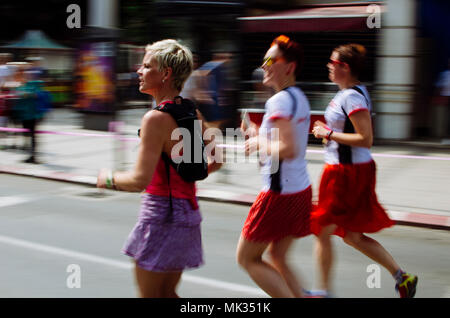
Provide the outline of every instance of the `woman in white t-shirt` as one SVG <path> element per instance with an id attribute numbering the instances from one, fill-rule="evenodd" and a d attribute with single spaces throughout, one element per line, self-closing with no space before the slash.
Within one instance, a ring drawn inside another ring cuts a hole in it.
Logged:
<path id="1" fill-rule="evenodd" d="M 266 112 L 259 130 L 253 122 L 248 128 L 244 120 L 241 128 L 246 134 L 251 136 L 246 142 L 245 147 L 246 155 L 258 150 L 261 156 L 261 172 L 263 179 L 263 188 L 251 208 L 243 228 L 237 251 L 238 262 L 258 285 L 272 297 L 303 297 L 303 291 L 300 283 L 286 262 L 286 255 L 293 240 L 310 234 L 311 188 L 305 158 L 310 118 L 309 102 L 301 90 L 295 86 L 296 77 L 299 73 L 302 60 L 302 51 L 299 44 L 282 35 L 276 38 L 267 52 L 262 67 L 264 71 L 263 84 L 274 89 L 276 93 L 265 104 Z M 262 254 L 269 247 L 270 261 L 262 260 Z"/>
<path id="2" fill-rule="evenodd" d="M 366 50 L 362 45 L 350 44 L 337 47 L 332 53 L 328 65 L 330 80 L 338 85 L 340 90 L 328 105 L 325 114 L 326 124 L 320 121 L 314 123 L 313 132 L 316 138 L 325 139 L 325 165 L 320 183 L 318 205 L 312 213 L 311 224 L 312 231 L 318 238 L 317 251 L 321 277 L 321 287 L 327 295 L 329 288 L 329 275 L 333 259 L 330 235 L 334 234 L 343 238 L 344 242 L 357 249 L 387 269 L 393 276 L 396 282 L 396 288 L 402 298 L 414 296 L 417 282 L 417 276 L 403 272 L 391 255 L 376 241 L 363 234 L 377 232 L 394 224 L 378 201 L 375 191 L 376 166 L 369 149 L 372 145 L 373 137 L 371 118 L 371 103 L 367 90 L 359 81 L 358 77 L 364 65 Z"/>

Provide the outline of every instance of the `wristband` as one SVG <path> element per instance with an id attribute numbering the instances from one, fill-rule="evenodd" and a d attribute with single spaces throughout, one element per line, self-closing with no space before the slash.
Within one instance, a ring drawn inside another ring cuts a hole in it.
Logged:
<path id="1" fill-rule="evenodd" d="M 108 172 L 108 174 L 106 178 L 106 187 L 109 189 L 116 189 L 116 187 L 114 181 L 113 173 L 110 169 Z"/>
<path id="2" fill-rule="evenodd" d="M 329 130 L 325 138 L 329 141 L 331 137 L 331 135 L 332 135 L 334 131 L 333 130 Z"/>

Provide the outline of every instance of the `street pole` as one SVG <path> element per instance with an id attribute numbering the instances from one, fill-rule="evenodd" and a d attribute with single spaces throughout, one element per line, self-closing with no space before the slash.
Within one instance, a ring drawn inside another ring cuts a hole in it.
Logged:
<path id="1" fill-rule="evenodd" d="M 413 111 L 415 92 L 415 69 L 417 57 L 415 48 L 416 30 L 416 1 L 408 0 L 386 0 L 387 11 L 383 13 L 381 28 L 381 37 L 377 59 L 377 70 L 376 89 L 374 93 L 374 102 L 376 103 L 375 130 L 376 137 L 383 139 L 395 139 L 400 140 L 409 139 L 412 133 Z"/>
<path id="2" fill-rule="evenodd" d="M 88 26 L 104 28 L 116 28 L 118 24 L 118 4 L 117 0 L 89 0 Z"/>

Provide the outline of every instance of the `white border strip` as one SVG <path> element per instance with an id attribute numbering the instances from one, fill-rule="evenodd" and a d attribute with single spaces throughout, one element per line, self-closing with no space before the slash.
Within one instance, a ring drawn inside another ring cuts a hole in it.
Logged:
<path id="1" fill-rule="evenodd" d="M 312 19 L 324 19 L 329 18 L 327 19 L 338 18 L 366 18 L 370 15 L 368 14 L 361 14 L 357 15 L 334 15 L 336 16 L 328 15 L 319 15 L 289 16 L 275 16 L 253 17 L 245 17 L 237 18 L 238 20 L 245 21 L 254 21 L 275 20 L 291 20 Z"/>

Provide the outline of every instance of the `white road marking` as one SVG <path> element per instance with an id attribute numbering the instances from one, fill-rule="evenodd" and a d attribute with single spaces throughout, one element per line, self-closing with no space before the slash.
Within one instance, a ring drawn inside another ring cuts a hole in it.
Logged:
<path id="1" fill-rule="evenodd" d="M 232 291 L 256 295 L 264 297 L 270 297 L 266 293 L 259 289 L 249 286 L 233 283 L 226 282 L 213 279 L 195 276 L 183 274 L 182 280 L 197 284 L 208 286 L 215 288 L 223 289 Z"/>
<path id="2" fill-rule="evenodd" d="M 70 187 L 65 187 L 52 190 L 25 195 L 5 196 L 0 196 L 0 208 L 12 206 L 30 202 L 40 200 L 44 200 L 49 195 L 55 195 L 69 197 L 73 199 L 77 199 L 97 201 L 101 200 L 118 199 L 130 194 L 126 192 L 121 192 L 103 189 L 90 189 L 92 188 L 87 189 L 82 187 L 72 187 L 68 186 Z M 112 195 L 101 197 L 94 197 L 84 196 L 81 194 L 96 194 L 95 193 L 106 194 L 110 194 Z"/>
<path id="3" fill-rule="evenodd" d="M 28 241 L 7 236 L 0 235 L 0 243 L 2 243 L 29 249 L 36 251 L 52 254 L 68 257 L 95 263 L 115 267 L 121 269 L 131 270 L 134 266 L 132 263 L 128 262 L 118 261 L 113 259 L 75 251 Z M 182 280 L 189 282 L 206 286 L 244 293 L 260 296 L 267 297 L 267 294 L 260 289 L 249 286 L 238 284 L 207 278 L 183 274 Z"/>
<path id="4" fill-rule="evenodd" d="M 10 206 L 16 205 L 29 202 L 34 200 L 35 199 L 30 196 L 2 196 L 4 197 L 0 197 L 0 208 Z"/>
<path id="5" fill-rule="evenodd" d="M 23 195 L 7 196 L 0 196 L 0 208 L 5 207 L 27 203 L 33 201 L 45 199 L 46 194 L 47 195 L 53 195 L 58 194 L 72 188 L 66 187 L 62 187 L 64 188 L 59 188 L 55 190 L 51 190 L 42 192 L 36 192 L 32 194 Z"/>

